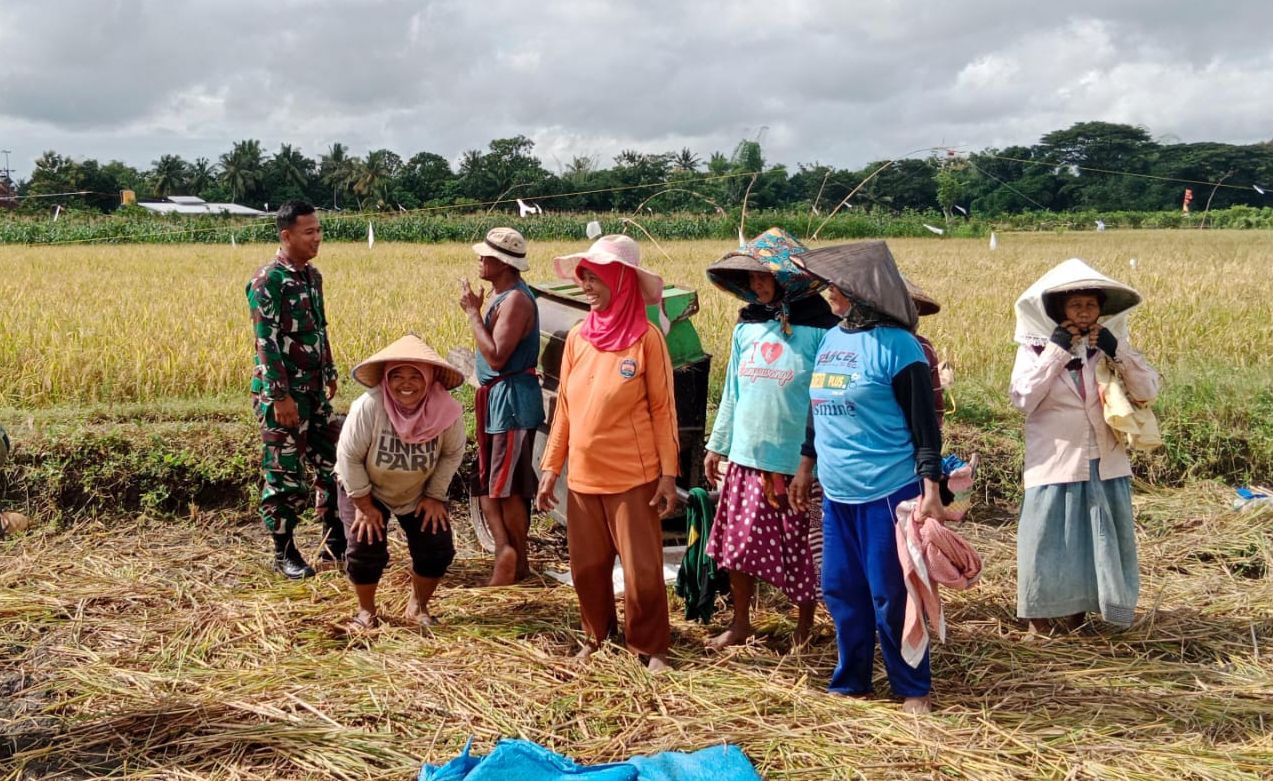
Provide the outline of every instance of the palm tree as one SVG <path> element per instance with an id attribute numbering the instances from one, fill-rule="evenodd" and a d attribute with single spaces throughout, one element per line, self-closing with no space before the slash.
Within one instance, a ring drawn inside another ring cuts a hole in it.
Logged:
<path id="1" fill-rule="evenodd" d="M 458 173 L 463 193 L 470 198 L 480 199 L 484 188 L 484 182 L 486 175 L 483 153 L 479 150 L 473 149 L 463 152 L 458 165 Z"/>
<path id="2" fill-rule="evenodd" d="M 374 197 L 378 208 L 384 205 L 388 200 L 393 179 L 401 165 L 401 160 L 398 155 L 387 149 L 369 151 L 365 161 L 360 161 L 356 173 L 356 178 L 351 189 L 361 198 Z"/>
<path id="3" fill-rule="evenodd" d="M 592 157 L 586 156 L 575 156 L 567 165 L 563 173 L 565 178 L 572 180 L 585 178 L 594 172 L 596 168 L 596 162 Z"/>
<path id="4" fill-rule="evenodd" d="M 263 180 L 261 143 L 253 138 L 234 143 L 231 152 L 221 155 L 220 160 L 223 182 L 230 188 L 233 200 L 237 201 L 260 187 Z"/>
<path id="5" fill-rule="evenodd" d="M 168 154 L 161 156 L 159 160 L 152 162 L 152 170 L 149 178 L 155 195 L 162 198 L 186 188 L 189 169 L 188 165 L 180 156 Z"/>
<path id="6" fill-rule="evenodd" d="M 322 155 L 319 170 L 320 179 L 324 184 L 332 189 L 333 203 L 333 208 L 339 208 L 339 197 L 341 193 L 349 193 L 357 177 L 358 161 L 348 156 L 348 149 L 343 143 L 335 142 L 329 148 L 328 152 Z"/>
<path id="7" fill-rule="evenodd" d="M 701 158 L 686 146 L 680 152 L 672 155 L 672 162 L 674 169 L 679 172 L 691 173 L 695 172 L 702 163 Z"/>
<path id="8" fill-rule="evenodd" d="M 191 193 L 197 195 L 210 187 L 217 175 L 217 166 L 204 157 L 199 157 L 189 167 L 188 172 L 189 176 L 188 187 Z"/>
<path id="9" fill-rule="evenodd" d="M 719 175 L 728 173 L 731 165 L 730 159 L 721 152 L 717 151 L 712 153 L 707 166 L 708 172 L 714 175 Z"/>
<path id="10" fill-rule="evenodd" d="M 278 183 L 286 187 L 290 185 L 299 191 L 303 192 L 309 183 L 309 173 L 313 163 L 290 144 L 281 144 L 279 151 L 272 158 L 270 164 L 274 168 Z"/>
<path id="11" fill-rule="evenodd" d="M 617 165 L 631 167 L 639 165 L 645 159 L 645 155 L 634 150 L 628 149 L 624 149 L 613 159 Z"/>

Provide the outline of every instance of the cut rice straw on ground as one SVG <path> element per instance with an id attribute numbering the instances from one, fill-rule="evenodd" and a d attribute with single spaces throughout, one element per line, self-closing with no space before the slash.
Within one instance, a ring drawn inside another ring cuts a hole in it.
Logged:
<path id="1" fill-rule="evenodd" d="M 1096 627 L 1050 638 L 1028 638 L 1014 620 L 1013 525 L 1004 513 L 985 512 L 963 528 L 988 562 L 981 586 L 947 597 L 950 638 L 934 650 L 934 716 L 906 717 L 891 699 L 854 700 L 822 691 L 835 662 L 835 644 L 824 614 L 809 652 L 784 656 L 795 621 L 780 595 L 764 592 L 756 623 L 762 635 L 745 646 L 710 656 L 700 649 L 709 629 L 674 620 L 673 673 L 651 678 L 627 652 L 608 648 L 582 668 L 565 661 L 581 640 L 573 591 L 544 576 L 508 589 L 480 589 L 489 561 L 464 550 L 438 595 L 435 612 L 444 623 L 426 635 L 399 620 L 406 597 L 405 549 L 396 542 L 381 604 L 388 625 L 351 641 L 339 632 L 355 603 L 343 576 L 332 571 L 300 583 L 283 582 L 269 572 L 260 533 L 249 523 L 198 517 L 192 525 L 134 519 L 31 534 L 0 542 L 0 645 L 7 655 L 0 670 L 0 778 L 413 778 L 422 761 L 444 762 L 473 735 L 481 752 L 505 735 L 528 738 L 587 762 L 618 760 L 640 753 L 739 743 L 766 779 L 935 778 L 1268 779 L 1273 773 L 1273 586 L 1268 569 L 1273 511 L 1226 512 L 1221 490 L 1204 484 L 1187 491 L 1139 494 L 1144 585 L 1139 622 L 1126 633 Z M 538 570 L 562 563 L 560 532 L 539 525 L 533 563 Z"/>

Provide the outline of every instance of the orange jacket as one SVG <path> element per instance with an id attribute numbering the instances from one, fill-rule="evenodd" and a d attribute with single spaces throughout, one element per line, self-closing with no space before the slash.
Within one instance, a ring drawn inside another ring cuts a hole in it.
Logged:
<path id="1" fill-rule="evenodd" d="M 567 486 L 575 492 L 593 494 L 621 493 L 664 476 L 677 476 L 679 469 L 678 427 L 674 400 L 673 375 L 668 349 L 661 332 L 651 324 L 639 341 L 622 351 L 602 352 L 580 337 L 578 325 L 568 334 L 563 351 L 557 401 L 540 469 L 560 474 L 563 463 L 568 465 Z"/>

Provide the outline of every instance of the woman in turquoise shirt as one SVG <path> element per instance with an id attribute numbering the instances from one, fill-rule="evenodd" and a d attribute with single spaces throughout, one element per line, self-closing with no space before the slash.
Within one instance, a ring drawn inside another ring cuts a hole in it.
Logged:
<path id="1" fill-rule="evenodd" d="M 792 645 L 799 647 L 809 639 L 818 593 L 818 577 L 809 540 L 809 512 L 795 510 L 788 504 L 786 487 L 799 465 L 809 399 L 808 390 L 814 358 L 826 330 L 838 321 L 819 292 L 822 286 L 792 264 L 791 257 L 806 250 L 793 237 L 774 227 L 710 267 L 707 273 L 713 284 L 747 302 L 734 329 L 724 391 L 705 456 L 705 472 L 712 485 L 719 483 L 721 462 L 728 461 L 722 491 L 707 547 L 708 554 L 729 573 L 734 615 L 730 627 L 707 643 L 712 650 L 744 642 L 752 633 L 749 609 L 757 578 L 779 587 L 798 608 L 799 617 Z"/>

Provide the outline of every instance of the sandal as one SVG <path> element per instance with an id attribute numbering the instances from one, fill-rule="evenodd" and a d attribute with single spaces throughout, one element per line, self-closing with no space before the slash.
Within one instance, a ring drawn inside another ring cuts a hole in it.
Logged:
<path id="1" fill-rule="evenodd" d="M 355 617 L 348 622 L 345 627 L 346 633 L 351 636 L 366 633 L 376 628 L 379 624 L 379 620 L 376 614 L 363 610 L 359 610 Z"/>

